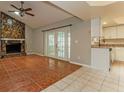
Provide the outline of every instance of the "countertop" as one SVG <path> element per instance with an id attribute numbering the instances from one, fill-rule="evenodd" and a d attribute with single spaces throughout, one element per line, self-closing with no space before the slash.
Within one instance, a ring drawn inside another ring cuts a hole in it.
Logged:
<path id="1" fill-rule="evenodd" d="M 91 45 L 92 48 L 107 48 L 120 47 L 124 47 L 124 44 L 100 44 L 100 46 L 98 45 Z"/>

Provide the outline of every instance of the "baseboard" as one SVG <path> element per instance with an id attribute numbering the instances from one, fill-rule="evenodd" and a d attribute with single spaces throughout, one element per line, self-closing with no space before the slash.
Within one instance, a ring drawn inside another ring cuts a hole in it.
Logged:
<path id="1" fill-rule="evenodd" d="M 45 56 L 41 53 L 33 53 L 40 56 Z"/>
<path id="2" fill-rule="evenodd" d="M 90 67 L 93 69 L 94 69 L 105 72 L 109 72 L 109 69 L 108 71 L 106 70 L 101 69 L 93 67 L 93 66 Z"/>
<path id="3" fill-rule="evenodd" d="M 80 63 L 74 62 L 75 61 L 71 61 L 69 62 L 75 64 L 89 68 L 94 69 L 105 72 L 110 72 L 108 71 L 104 71 L 104 70 L 93 67 L 93 66 Z"/>
<path id="4" fill-rule="evenodd" d="M 44 55 L 41 53 L 36 52 L 32 51 L 31 52 L 27 52 L 27 55 L 34 54 L 42 56 Z"/>
<path id="5" fill-rule="evenodd" d="M 29 52 L 26 52 L 27 55 L 34 54 L 36 53 L 32 51 Z"/>
<path id="6" fill-rule="evenodd" d="M 101 71 L 108 72 L 110 71 L 104 71 L 104 70 L 93 67 L 93 66 L 80 63 L 78 63 L 76 62 L 63 59 L 59 59 L 61 60 L 68 61 L 71 63 L 75 64 L 86 67 L 98 70 Z M 43 53 L 33 52 L 27 52 L 28 56 L 30 54 L 35 54 L 41 56 L 46 56 L 42 54 Z M 60 58 L 55 58 L 58 59 Z M 49 57 L 49 56 L 48 55 L 48 57 Z M 53 56 L 53 58 L 54 58 L 54 57 Z"/>
<path id="7" fill-rule="evenodd" d="M 69 59 L 65 59 L 53 57 L 45 55 L 41 55 L 44 56 L 56 59 L 65 61 L 69 61 L 70 63 L 70 60 Z"/>
<path id="8" fill-rule="evenodd" d="M 34 54 L 33 52 L 26 52 L 27 55 Z"/>
<path id="9" fill-rule="evenodd" d="M 84 66 L 90 68 L 91 66 L 85 64 L 79 63 L 72 61 L 69 62 L 75 64 L 82 66 Z"/>

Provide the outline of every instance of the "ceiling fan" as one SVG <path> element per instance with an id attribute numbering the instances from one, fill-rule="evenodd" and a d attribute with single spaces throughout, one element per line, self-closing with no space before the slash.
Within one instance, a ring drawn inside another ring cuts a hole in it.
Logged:
<path id="1" fill-rule="evenodd" d="M 23 4 L 24 6 L 24 2 L 22 0 L 21 2 L 21 7 L 19 8 L 12 4 L 11 5 L 12 7 L 18 10 L 19 11 L 7 11 L 9 12 L 13 12 L 21 16 L 22 17 L 26 14 L 32 16 L 34 16 L 34 14 L 27 12 L 32 10 L 32 8 L 28 8 L 24 9 Z"/>

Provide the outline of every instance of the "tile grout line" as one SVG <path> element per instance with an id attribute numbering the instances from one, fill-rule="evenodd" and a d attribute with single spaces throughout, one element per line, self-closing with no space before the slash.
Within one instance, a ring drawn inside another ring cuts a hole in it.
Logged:
<path id="1" fill-rule="evenodd" d="M 86 84 L 87 86 L 89 79 L 90 81 L 91 76 L 89 76 L 89 77 Z M 71 82 L 69 85 L 71 85 L 73 83 Z M 84 72 L 87 73 L 89 71 Z M 75 80 L 75 82 L 76 82 L 76 81 Z M 82 88 L 83 88 L 83 87 L 82 86 Z M 63 90 L 64 90 L 64 89 L 63 88 Z M 80 89 L 80 91 L 81 91 L 81 90 Z"/>
<path id="2" fill-rule="evenodd" d="M 80 67 L 80 68 L 71 73 L 65 77 L 61 79 L 61 80 L 69 76 L 70 75 L 71 75 L 78 70 L 81 70 L 79 69 L 83 67 Z M 63 81 L 61 81 L 67 84 L 66 88 L 67 87 L 72 84 L 74 80 L 78 80 L 76 79 L 74 79 L 69 85 L 67 82 Z M 59 90 L 63 91 L 65 88 L 65 87 L 62 89 L 61 89 L 56 85 L 55 85 Z M 78 76 L 79 77 L 82 75 Z M 56 83 L 57 83 L 57 82 L 56 81 Z M 55 83 L 54 82 L 54 84 L 55 84 Z"/>
<path id="3" fill-rule="evenodd" d="M 101 91 L 102 87 L 106 77 L 107 77 L 107 73 L 104 77 L 104 78 L 100 87 L 99 91 Z"/>
<path id="4" fill-rule="evenodd" d="M 118 93 L 119 91 L 119 87 L 120 83 L 121 73 L 120 62 L 119 63 L 119 76 L 118 87 Z"/>
<path id="5" fill-rule="evenodd" d="M 47 88 L 51 86 L 65 78 L 72 74 L 81 68 L 81 67 L 77 69 L 67 75 L 68 76 L 62 77 L 62 78 L 51 85 L 49 86 L 47 86 Z M 63 90 L 64 90 L 65 87 L 62 89 L 61 90 L 56 84 L 55 87 L 62 91 Z M 69 86 L 67 85 L 71 85 L 64 81 L 61 81 L 67 84 L 66 88 L 67 87 Z M 53 71 L 54 71 L 54 70 L 53 69 Z M 71 81 L 71 83 L 72 83 L 72 82 Z M 45 87 L 45 89 L 46 89 L 46 88 Z M 44 89 L 43 88 L 43 90 L 44 90 Z"/>
<path id="6" fill-rule="evenodd" d="M 97 90 L 100 91 L 100 89 L 104 80 L 103 78 L 101 85 L 100 83 L 100 88 Z M 105 76 L 104 77 L 105 79 Z"/>
<path id="7" fill-rule="evenodd" d="M 73 81 L 75 82 L 77 81 L 75 81 L 74 80 L 78 80 L 76 79 L 75 78 L 70 84 L 68 84 L 69 85 L 65 87 L 67 87 L 71 85 L 73 82 Z M 60 90 L 62 90 L 62 91 L 66 88 L 64 88 Z M 62 82 L 65 82 L 66 84 L 68 83 L 64 81 Z M 78 76 L 78 77 L 82 77 L 80 76 L 82 75 Z M 79 70 L 79 69 L 78 68 L 78 70 Z M 72 72 L 72 74 L 73 74 L 73 73 Z M 59 89 L 60 89 L 60 88 L 59 87 Z"/>

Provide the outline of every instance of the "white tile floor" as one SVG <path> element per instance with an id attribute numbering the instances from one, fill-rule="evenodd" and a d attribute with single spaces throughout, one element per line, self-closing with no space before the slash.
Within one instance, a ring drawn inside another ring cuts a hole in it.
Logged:
<path id="1" fill-rule="evenodd" d="M 81 68 L 71 74 L 59 81 L 50 86 L 42 91 L 43 92 L 74 92 L 87 91 L 91 92 L 89 91 L 101 91 L 105 92 L 103 91 L 111 92 L 124 91 L 124 79 L 122 80 L 119 79 L 123 77 L 121 77 L 118 75 L 112 72 L 108 73 L 93 69 L 85 67 L 81 67 Z"/>

